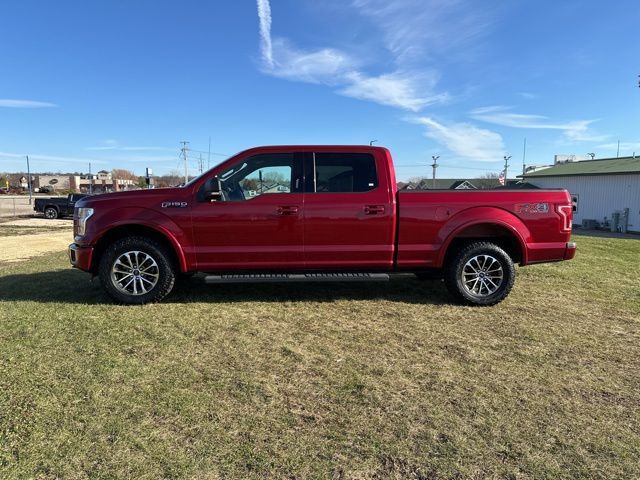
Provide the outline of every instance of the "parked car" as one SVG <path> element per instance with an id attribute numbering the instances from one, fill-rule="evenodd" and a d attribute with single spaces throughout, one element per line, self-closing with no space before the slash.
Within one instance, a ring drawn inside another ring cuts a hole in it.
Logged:
<path id="1" fill-rule="evenodd" d="M 73 215 L 75 205 L 78 200 L 87 196 L 86 194 L 70 194 L 65 197 L 36 198 L 34 204 L 34 211 L 39 212 L 44 214 L 45 218 L 50 219 L 54 219 Z"/>
<path id="2" fill-rule="evenodd" d="M 207 273 L 208 283 L 283 281 L 329 281 L 385 280 L 395 272 L 412 272 L 420 276 L 442 277 L 454 298 L 473 305 L 493 305 L 506 298 L 515 281 L 514 263 L 522 265 L 573 259 L 577 246 L 570 241 L 572 213 L 570 194 L 565 190 L 492 190 L 397 191 L 391 154 L 386 148 L 363 146 L 286 146 L 254 148 L 240 153 L 179 188 L 125 192 L 82 198 L 76 205 L 74 228 L 75 243 L 68 248 L 72 266 L 99 276 L 107 293 L 119 303 L 140 304 L 161 300 L 172 291 L 177 278 L 198 271 Z M 265 190 L 274 182 L 287 188 Z"/>

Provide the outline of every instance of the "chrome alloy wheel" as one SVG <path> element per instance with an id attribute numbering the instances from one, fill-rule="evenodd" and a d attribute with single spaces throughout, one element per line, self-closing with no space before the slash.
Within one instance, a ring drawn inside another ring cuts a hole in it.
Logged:
<path id="1" fill-rule="evenodd" d="M 461 276 L 462 285 L 470 294 L 479 297 L 486 297 L 491 295 L 497 291 L 502 283 L 504 278 L 504 273 L 501 263 L 495 258 L 490 255 L 477 255 L 468 260 L 462 269 Z"/>
<path id="2" fill-rule="evenodd" d="M 141 251 L 129 251 L 120 255 L 115 261 L 111 269 L 111 280 L 116 289 L 127 295 L 142 295 L 147 293 L 153 289 L 158 282 L 159 276 L 159 270 L 158 265 L 154 259 L 146 253 Z"/>

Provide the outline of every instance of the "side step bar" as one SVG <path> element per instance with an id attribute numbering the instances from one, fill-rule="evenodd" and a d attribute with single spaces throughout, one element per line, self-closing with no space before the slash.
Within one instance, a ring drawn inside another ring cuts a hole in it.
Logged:
<path id="1" fill-rule="evenodd" d="M 389 281 L 390 277 L 385 273 L 317 273 L 295 274 L 279 274 L 241 274 L 207 275 L 204 281 L 209 284 L 234 283 L 265 283 L 288 282 L 352 282 Z"/>

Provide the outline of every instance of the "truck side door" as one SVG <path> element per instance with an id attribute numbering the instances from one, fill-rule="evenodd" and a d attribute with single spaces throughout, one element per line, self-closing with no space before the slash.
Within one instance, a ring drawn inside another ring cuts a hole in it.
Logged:
<path id="1" fill-rule="evenodd" d="M 253 155 L 240 160 L 218 176 L 222 189 L 222 198 L 217 201 L 199 199 L 192 207 L 193 241 L 199 270 L 210 271 L 249 270 L 271 270 L 303 268 L 303 220 L 302 155 L 291 153 L 266 153 Z"/>
<path id="2" fill-rule="evenodd" d="M 305 164 L 304 234 L 304 254 L 306 267 L 310 269 L 393 269 L 395 223 L 395 203 L 389 188 L 385 169 L 388 168 L 383 157 L 371 153 L 337 152 L 318 152 L 306 153 Z"/>

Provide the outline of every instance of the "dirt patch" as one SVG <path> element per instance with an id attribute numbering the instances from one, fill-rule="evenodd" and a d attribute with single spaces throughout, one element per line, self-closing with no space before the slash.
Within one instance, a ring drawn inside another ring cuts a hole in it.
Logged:
<path id="1" fill-rule="evenodd" d="M 57 219 L 51 220 L 40 217 L 35 217 L 33 218 L 26 218 L 8 221 L 4 221 L 1 223 L 2 227 L 42 227 L 47 229 L 56 228 L 72 228 L 73 224 L 73 219 Z"/>
<path id="2" fill-rule="evenodd" d="M 37 256 L 52 252 L 65 251 L 69 244 L 73 242 L 73 237 L 72 233 L 65 229 L 65 231 L 59 231 L 37 234 L 3 237 L 0 239 L 0 262 L 5 262 L 9 263 L 22 261 Z"/>

